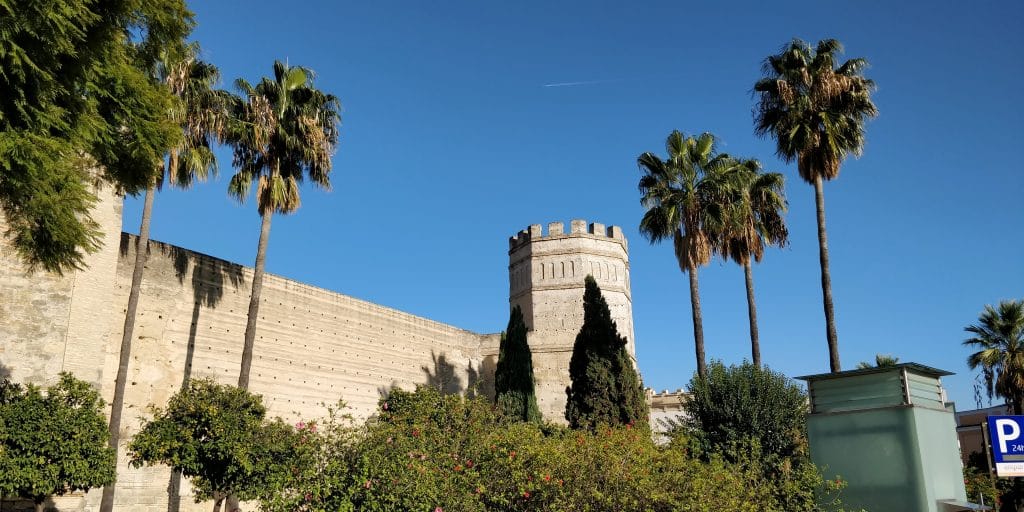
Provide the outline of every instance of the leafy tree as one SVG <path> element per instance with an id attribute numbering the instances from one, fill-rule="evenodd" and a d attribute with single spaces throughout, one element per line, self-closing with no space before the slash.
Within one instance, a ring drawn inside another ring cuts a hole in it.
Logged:
<path id="1" fill-rule="evenodd" d="M 254 86 L 243 79 L 236 80 L 236 86 L 243 95 L 232 102 L 227 141 L 232 145 L 237 172 L 230 180 L 229 193 L 240 201 L 245 201 L 252 187 L 256 183 L 257 207 L 262 220 L 255 264 L 238 386 L 244 389 L 248 386 L 271 220 L 274 213 L 289 214 L 300 206 L 299 185 L 307 176 L 316 186 L 330 188 L 329 175 L 332 168 L 331 158 L 337 143 L 340 104 L 335 96 L 321 92 L 312 85 L 313 73 L 309 69 L 274 61 L 274 78 L 264 78 Z"/>
<path id="2" fill-rule="evenodd" d="M 588 275 L 585 280 L 584 305 L 584 322 L 575 340 L 569 369 L 571 385 L 567 390 L 568 397 L 565 416 L 572 429 L 594 429 L 601 425 L 622 425 L 647 424 L 648 410 L 641 382 L 626 347 L 627 339 L 618 333 L 616 323 L 612 320 L 609 308 L 594 278 Z"/>
<path id="3" fill-rule="evenodd" d="M 856 369 L 862 369 L 892 367 L 897 365 L 899 361 L 899 358 L 890 355 L 876 354 L 875 359 L 875 364 L 871 364 L 870 362 L 861 362 L 857 364 Z"/>
<path id="4" fill-rule="evenodd" d="M 145 190 L 144 203 L 130 290 L 125 317 L 109 425 L 111 447 L 117 450 L 134 327 L 148 248 L 150 224 L 155 193 L 164 181 L 181 188 L 188 188 L 195 180 L 204 180 L 210 172 L 216 172 L 216 160 L 212 151 L 212 139 L 221 136 L 224 118 L 222 93 L 213 89 L 220 76 L 216 67 L 198 59 L 199 46 L 194 44 L 186 48 L 182 56 L 165 51 L 156 65 L 155 78 L 175 98 L 167 116 L 177 123 L 182 133 L 178 143 L 170 149 L 162 174 L 154 177 Z M 115 486 L 106 486 L 104 490 L 100 511 L 108 512 L 113 509 Z"/>
<path id="5" fill-rule="evenodd" d="M 698 374 L 705 375 L 706 363 L 697 270 L 709 262 L 725 226 L 726 218 L 723 205 L 731 187 L 729 181 L 735 173 L 735 161 L 725 154 L 716 153 L 714 136 L 709 133 L 688 137 L 678 131 L 673 131 L 666 140 L 667 159 L 663 160 L 649 151 L 638 156 L 638 165 L 643 173 L 639 183 L 642 204 L 647 210 L 640 223 L 640 231 L 652 244 L 671 238 L 680 269 L 689 275 L 691 307 Z"/>
<path id="6" fill-rule="evenodd" d="M 169 93 L 147 74 L 163 51 L 180 51 L 194 21 L 183 0 L 130 0 L 114 2 L 67 0 L 56 3 L 24 0 L 0 0 L 0 131 L 0 207 L 7 220 L 7 236 L 30 269 L 40 268 L 58 273 L 83 267 L 85 254 L 96 250 L 100 245 L 98 227 L 88 213 L 96 198 L 90 190 L 96 168 L 97 178 L 123 192 L 136 193 L 150 183 L 166 150 L 176 144 L 181 134 L 167 114 L 172 99 Z"/>
<path id="7" fill-rule="evenodd" d="M 761 165 L 756 159 L 738 160 L 736 164 L 742 172 L 738 173 L 738 183 L 727 204 L 728 216 L 726 231 L 722 239 L 723 246 L 718 249 L 722 255 L 743 266 L 745 277 L 753 365 L 761 366 L 760 345 L 753 285 L 752 262 L 761 262 L 766 244 L 784 247 L 788 240 L 788 233 L 783 216 L 787 206 L 784 191 L 784 178 L 780 173 L 760 173 Z"/>
<path id="8" fill-rule="evenodd" d="M 764 77 L 753 86 L 759 101 L 754 109 L 755 132 L 760 136 L 770 135 L 775 139 L 777 155 L 787 162 L 797 161 L 800 178 L 815 186 L 821 279 L 831 371 L 837 372 L 841 370 L 832 296 L 824 207 L 823 182 L 838 177 L 841 162 L 848 154 L 861 155 L 864 143 L 864 131 L 866 119 L 877 115 L 877 109 L 869 96 L 875 87 L 874 82 L 861 75 L 868 62 L 861 58 L 850 59 L 836 68 L 836 53 L 843 51 L 840 42 L 833 39 L 821 40 L 815 49 L 800 39 L 795 39 L 776 54 L 768 57 L 763 67 Z"/>
<path id="9" fill-rule="evenodd" d="M 963 342 L 963 345 L 979 349 L 968 357 L 967 363 L 972 370 L 981 367 L 987 393 L 990 399 L 995 395 L 1004 398 L 1011 407 L 1014 415 L 1024 414 L 1024 300 L 1004 300 L 999 303 L 998 308 L 987 304 L 979 317 L 978 323 L 965 327 L 965 331 L 974 335 Z"/>
<path id="10" fill-rule="evenodd" d="M 527 341 L 527 329 L 520 307 L 516 306 L 512 309 L 506 332 L 502 334 L 498 360 L 495 372 L 495 384 L 496 400 L 499 410 L 508 417 L 523 421 L 536 422 L 541 421 L 542 417 L 537 404 L 534 385 L 534 376 L 531 351 Z"/>
<path id="11" fill-rule="evenodd" d="M 802 389 L 782 374 L 750 363 L 726 366 L 718 361 L 711 363 L 707 377 L 693 376 L 688 387 L 688 397 L 684 401 L 685 425 L 704 451 L 725 451 L 735 444 L 755 440 L 766 454 L 790 457 L 799 452 L 804 442 L 808 409 L 806 395 Z"/>
<path id="12" fill-rule="evenodd" d="M 819 474 L 809 458 L 807 447 L 806 426 L 808 411 L 807 397 L 802 388 L 782 374 L 748 362 L 728 367 L 717 361 L 711 364 L 706 377 L 694 376 L 688 385 L 688 396 L 683 402 L 682 429 L 672 434 L 688 440 L 693 450 L 709 461 L 715 455 L 735 464 L 756 459 L 764 478 L 777 483 L 770 491 L 783 510 L 818 510 L 815 486 L 806 485 L 808 473 Z"/>
<path id="13" fill-rule="evenodd" d="M 240 388 L 218 384 L 208 379 L 190 381 L 188 387 L 172 396 L 166 409 L 154 409 L 154 416 L 130 442 L 129 450 L 132 466 L 165 464 L 192 480 L 196 501 L 214 499 L 214 512 L 219 511 L 223 501 L 231 494 L 243 499 L 255 499 L 282 480 L 281 474 L 290 468 L 294 431 L 279 421 L 265 423 L 265 408 L 260 397 Z"/>
<path id="14" fill-rule="evenodd" d="M 61 373 L 59 383 L 47 388 L 45 396 L 40 388 L 31 384 L 23 388 L 7 381 L 0 383 L 0 497 L 13 496 L 31 499 L 40 512 L 47 497 L 107 485 L 115 480 L 116 467 L 114 450 L 107 446 L 108 435 L 103 410 L 103 403 L 97 391 L 88 383 L 77 379 L 68 373 Z"/>

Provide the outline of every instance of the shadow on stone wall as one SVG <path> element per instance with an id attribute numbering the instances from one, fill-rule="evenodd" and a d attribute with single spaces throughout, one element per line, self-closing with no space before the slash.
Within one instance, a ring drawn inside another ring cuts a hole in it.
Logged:
<path id="1" fill-rule="evenodd" d="M 493 401 L 495 396 L 494 381 L 494 376 L 496 368 L 496 356 L 490 355 L 484 358 L 475 368 L 471 362 L 467 369 L 469 383 L 467 392 L 467 396 L 470 398 L 481 396 Z"/>
<path id="2" fill-rule="evenodd" d="M 6 499 L 0 498 L 0 512 L 34 512 L 34 504 L 31 500 L 16 498 L 12 499 L 10 498 Z M 44 512 L 60 512 L 52 497 L 47 497 L 43 503 L 43 508 Z"/>
<path id="3" fill-rule="evenodd" d="M 2 360 L 0 360 L 0 380 L 4 380 L 10 378 L 12 374 L 11 369 L 4 365 Z"/>
<path id="4" fill-rule="evenodd" d="M 462 384 L 461 379 L 455 374 L 455 366 L 449 362 L 444 354 L 438 355 L 432 351 L 431 356 L 432 358 L 433 370 L 427 366 L 422 366 L 421 369 L 424 373 L 426 377 L 426 385 L 437 388 L 443 394 L 455 394 L 463 392 L 465 388 Z"/>
<path id="5" fill-rule="evenodd" d="M 191 267 L 191 284 L 193 292 L 193 304 L 181 390 L 187 387 L 191 377 L 198 331 L 199 318 L 203 308 L 215 308 L 224 296 L 225 286 L 229 285 L 236 289 L 244 284 L 241 266 L 218 259 L 201 256 L 174 246 L 160 244 L 161 250 L 172 258 L 176 276 L 182 284 Z M 179 512 L 181 503 L 181 473 L 172 471 L 168 484 L 168 512 Z"/>

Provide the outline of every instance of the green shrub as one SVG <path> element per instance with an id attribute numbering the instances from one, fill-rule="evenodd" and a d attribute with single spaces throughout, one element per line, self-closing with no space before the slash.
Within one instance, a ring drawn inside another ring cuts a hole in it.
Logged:
<path id="1" fill-rule="evenodd" d="M 31 384 L 23 387 L 5 380 L 0 382 L 0 497 L 19 497 L 30 499 L 39 507 L 47 497 L 109 484 L 115 481 L 115 451 L 108 446 L 109 436 L 106 420 L 103 413 L 103 402 L 93 386 L 66 373 L 61 373 L 59 382 L 47 388 L 45 395 L 40 388 Z"/>
<path id="2" fill-rule="evenodd" d="M 668 446 L 654 443 L 651 431 L 644 426 L 603 427 L 593 431 L 524 422 L 508 422 L 487 399 L 441 394 L 435 387 L 422 387 L 413 392 L 397 390 L 380 401 L 377 415 L 358 429 L 348 419 L 300 424 L 293 466 L 281 482 L 268 489 L 261 501 L 265 511 L 409 510 L 454 512 L 487 510 L 572 512 L 601 511 L 751 511 L 782 512 L 838 509 L 834 493 L 843 485 L 825 481 L 810 463 L 790 467 L 787 478 L 777 479 L 764 466 L 766 458 L 755 440 L 727 454 L 693 451 L 687 437 L 678 435 Z M 829 503 L 819 507 L 816 500 Z"/>
<path id="3" fill-rule="evenodd" d="M 720 361 L 713 361 L 708 367 L 706 379 L 695 375 L 689 384 L 689 399 L 683 402 L 686 419 L 684 423 L 689 434 L 705 452 L 722 452 L 729 456 L 729 450 L 738 443 L 747 443 L 752 439 L 757 441 L 763 453 L 788 458 L 805 452 L 808 408 L 806 395 L 802 388 L 780 373 L 745 362 L 740 365 L 724 366 Z"/>

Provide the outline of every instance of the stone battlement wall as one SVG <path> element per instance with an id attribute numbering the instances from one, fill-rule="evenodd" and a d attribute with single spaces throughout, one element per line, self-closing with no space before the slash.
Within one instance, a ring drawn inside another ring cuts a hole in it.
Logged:
<path id="1" fill-rule="evenodd" d="M 324 410 L 319 404 L 344 399 L 357 417 L 367 417 L 373 412 L 378 397 L 395 387 L 410 389 L 417 384 L 432 384 L 456 393 L 486 382 L 480 346 L 498 335 L 483 335 L 268 273 L 265 278 L 255 344 L 250 390 L 264 395 L 270 414 L 285 417 L 315 417 Z M 231 384 L 237 379 L 253 269 L 159 242 L 151 242 L 135 331 L 137 339 L 129 381 L 141 387 L 132 403 L 162 403 L 180 387 L 183 377 L 211 377 Z M 136 237 L 123 234 L 115 295 L 119 316 L 124 314 L 131 280 L 131 264 L 135 256 Z M 122 336 L 119 325 L 112 337 Z"/>
<path id="2" fill-rule="evenodd" d="M 606 226 L 600 223 L 592 223 L 588 225 L 585 220 L 575 219 L 570 222 L 570 232 L 565 232 L 563 222 L 552 222 L 547 224 L 547 234 L 545 235 L 541 224 L 534 224 L 521 231 L 515 236 L 509 238 L 509 248 L 510 252 L 523 245 L 533 241 L 568 236 L 590 235 L 596 238 L 609 238 L 620 241 L 625 248 L 626 241 L 620 226 Z"/>

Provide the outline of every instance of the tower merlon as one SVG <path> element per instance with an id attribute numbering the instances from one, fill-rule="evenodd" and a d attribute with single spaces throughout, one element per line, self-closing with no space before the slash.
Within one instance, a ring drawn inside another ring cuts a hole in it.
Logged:
<path id="1" fill-rule="evenodd" d="M 582 219 L 572 219 L 567 233 L 565 229 L 565 223 L 560 221 L 546 223 L 546 228 L 541 224 L 532 224 L 520 231 L 516 235 L 509 238 L 509 247 L 510 253 L 532 242 L 544 240 L 583 236 L 594 238 L 607 238 L 619 242 L 624 246 L 627 244 L 622 227 L 613 225 L 607 226 L 602 223 L 589 223 Z"/>

